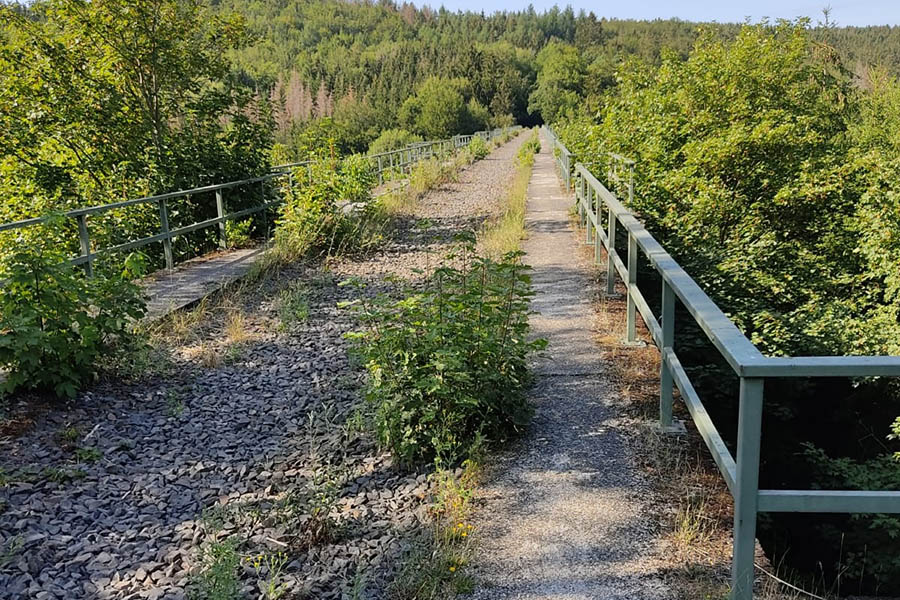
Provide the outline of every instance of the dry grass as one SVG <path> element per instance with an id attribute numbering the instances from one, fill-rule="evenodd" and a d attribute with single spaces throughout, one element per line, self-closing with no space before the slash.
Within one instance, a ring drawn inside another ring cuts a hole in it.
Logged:
<path id="1" fill-rule="evenodd" d="M 507 195 L 504 209 L 502 215 L 488 224 L 478 237 L 478 244 L 480 252 L 484 255 L 494 259 L 498 259 L 507 253 L 519 250 L 521 241 L 525 236 L 525 217 L 527 198 L 527 192 L 532 171 L 533 161 L 533 156 L 530 161 L 526 160 L 518 165 L 515 177 Z"/>
<path id="2" fill-rule="evenodd" d="M 240 309 L 232 307 L 226 310 L 225 327 L 225 335 L 228 344 L 237 345 L 243 344 L 249 340 L 251 336 L 248 330 L 248 325 L 246 317 Z"/>

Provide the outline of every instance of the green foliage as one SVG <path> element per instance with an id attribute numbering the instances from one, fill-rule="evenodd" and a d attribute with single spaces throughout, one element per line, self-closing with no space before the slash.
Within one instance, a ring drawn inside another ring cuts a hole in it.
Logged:
<path id="1" fill-rule="evenodd" d="M 8 372 L 2 390 L 9 392 L 19 389 L 49 390 L 60 396 L 73 397 L 78 389 L 94 377 L 98 358 L 114 343 L 125 346 L 134 341 L 131 331 L 132 322 L 144 316 L 145 305 L 139 289 L 130 279 L 138 274 L 139 261 L 128 259 L 124 273 L 98 273 L 91 279 L 85 278 L 79 269 L 68 264 L 66 255 L 54 242 L 55 226 L 51 224 L 17 238 L 15 248 L 0 255 L 0 280 L 5 281 L 0 291 L 0 363 Z"/>
<path id="2" fill-rule="evenodd" d="M 497 442 L 523 429 L 532 414 L 524 392 L 530 379 L 526 364 L 527 355 L 544 347 L 545 341 L 528 341 L 528 302 L 531 295 L 528 268 L 520 262 L 521 253 L 512 253 L 499 262 L 475 256 L 472 245 L 466 243 L 429 277 L 423 289 L 404 288 L 399 299 L 383 295 L 359 301 L 354 310 L 366 328 L 349 336 L 370 374 L 367 397 L 375 411 L 375 424 L 379 438 L 403 462 L 409 464 L 432 459 L 451 464 L 464 456 L 481 436 Z"/>
<path id="3" fill-rule="evenodd" d="M 253 246 L 254 242 L 251 235 L 253 224 L 252 219 L 246 219 L 241 221 L 226 221 L 225 226 L 227 243 L 230 248 L 248 248 Z"/>
<path id="4" fill-rule="evenodd" d="M 530 135 L 517 151 L 517 160 L 520 165 L 523 164 L 532 165 L 534 161 L 534 154 L 540 153 L 541 147 L 540 139 L 536 132 Z"/>
<path id="5" fill-rule="evenodd" d="M 843 577 L 862 580 L 867 577 L 876 581 L 885 589 L 900 589 L 900 555 L 890 549 L 896 548 L 896 540 L 900 538 L 900 520 L 896 516 L 880 514 L 857 514 L 844 517 L 842 523 L 825 525 L 826 533 L 839 539 L 846 550 L 842 553 L 841 566 Z M 807 445 L 805 455 L 815 472 L 815 479 L 820 489 L 854 489 L 894 491 L 900 489 L 900 469 L 893 456 L 884 455 L 865 461 L 829 457 L 820 449 Z"/>
<path id="6" fill-rule="evenodd" d="M 441 139 L 462 133 L 471 133 L 485 127 L 488 113 L 471 95 L 471 84 L 466 78 L 444 78 L 433 76 L 425 80 L 417 89 L 415 95 L 408 98 L 400 109 L 399 119 L 403 126 L 418 133 L 428 139 Z"/>
<path id="7" fill-rule="evenodd" d="M 422 142 L 423 138 L 404 129 L 386 129 L 370 144 L 368 154 L 379 154 L 404 148 L 408 145 L 414 142 Z"/>
<path id="8" fill-rule="evenodd" d="M 279 294 L 277 303 L 279 318 L 284 329 L 291 327 L 296 323 L 304 323 L 309 317 L 310 309 L 308 296 L 309 292 L 306 285 L 300 282 L 295 282 Z"/>
<path id="9" fill-rule="evenodd" d="M 89 447 L 85 448 L 76 448 L 73 452 L 77 463 L 91 463 L 98 462 L 103 456 L 101 451 L 94 447 Z"/>
<path id="10" fill-rule="evenodd" d="M 599 176 L 605 172 L 608 150 L 636 159 L 634 208 L 661 242 L 759 348 L 767 355 L 829 355 L 896 354 L 900 349 L 900 247 L 893 232 L 900 228 L 897 181 L 900 174 L 900 145 L 892 125 L 900 123 L 900 85 L 882 74 L 869 74 L 869 89 L 858 88 L 832 48 L 814 43 L 805 23 L 744 26 L 733 41 L 724 41 L 709 31 L 701 35 L 686 61 L 673 53 L 664 54 L 659 67 L 632 60 L 619 68 L 617 89 L 606 97 L 599 125 L 582 116 L 557 128 L 569 148 Z M 896 416 L 897 381 L 820 382 L 795 380 L 767 383 L 762 485 L 773 487 L 865 487 L 894 478 L 900 469 L 893 459 L 896 441 L 885 444 L 877 433 Z M 761 539 L 791 544 L 794 555 L 814 554 L 833 575 L 843 571 L 850 556 L 855 589 L 896 589 L 900 582 L 895 518 L 875 517 L 813 523 L 787 515 L 771 515 L 761 527 Z M 682 360 L 695 365 L 692 376 L 702 397 L 709 397 L 717 423 L 734 423 L 733 401 L 700 331 L 679 336 Z M 797 446 L 806 439 L 814 450 L 800 452 Z M 886 535 L 873 534 L 869 526 L 880 528 Z M 862 554 L 869 554 L 863 574 Z"/>
<path id="11" fill-rule="evenodd" d="M 471 154 L 474 160 L 481 160 L 488 156 L 490 150 L 487 143 L 483 138 L 476 136 L 471 139 L 468 145 L 468 150 Z"/>
<path id="12" fill-rule="evenodd" d="M 559 42 L 550 42 L 537 56 L 538 73 L 536 87 L 529 97 L 529 111 L 539 113 L 545 122 L 554 123 L 568 115 L 575 113 L 582 101 L 586 69 L 582 59 L 575 47 Z"/>
<path id="13" fill-rule="evenodd" d="M 267 168 L 266 149 L 270 142 L 269 118 L 265 107 L 254 99 L 252 91 L 231 75 L 226 51 L 242 46 L 247 39 L 242 21 L 237 17 L 212 14 L 197 0 L 153 0 L 137 3 L 124 0 L 51 0 L 31 4 L 22 12 L 0 5 L 0 29 L 5 33 L 0 53 L 0 141 L 0 217 L 3 221 L 44 215 L 53 212 L 256 175 Z M 159 233 L 155 207 L 147 204 L 91 218 L 91 236 L 95 244 L 107 246 Z M 207 196 L 173 203 L 169 221 L 172 228 L 213 217 Z M 215 244 L 203 232 L 180 237 L 176 251 L 190 253 Z M 231 209 L 244 208 L 253 195 L 244 195 L 230 200 Z M 77 251 L 77 241 L 67 235 L 67 247 Z"/>
<path id="14" fill-rule="evenodd" d="M 287 256 L 300 257 L 314 251 L 342 244 L 357 231 L 351 214 L 354 204 L 360 204 L 365 212 L 371 197 L 371 189 L 376 180 L 373 170 L 364 156 L 351 156 L 344 160 L 320 160 L 296 170 L 294 187 L 287 192 L 275 233 L 276 243 Z"/>
<path id="15" fill-rule="evenodd" d="M 240 559 L 237 550 L 239 542 L 236 538 L 232 537 L 220 542 L 212 542 L 205 548 L 202 554 L 202 570 L 193 580 L 189 590 L 188 597 L 192 600 L 237 600 L 240 596 L 240 585 L 238 577 L 238 570 Z"/>
<path id="16" fill-rule="evenodd" d="M 346 158 L 342 161 L 340 169 L 342 184 L 340 192 L 343 200 L 353 203 L 365 203 L 371 199 L 371 189 L 377 184 L 377 176 L 369 160 L 363 155 L 354 155 Z"/>

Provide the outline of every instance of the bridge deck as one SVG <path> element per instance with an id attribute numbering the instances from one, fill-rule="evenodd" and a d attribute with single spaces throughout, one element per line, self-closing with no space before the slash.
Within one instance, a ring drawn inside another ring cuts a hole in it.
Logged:
<path id="1" fill-rule="evenodd" d="M 655 559 L 655 528 L 648 509 L 648 487 L 636 472 L 622 429 L 622 410 L 616 406 L 618 393 L 600 358 L 589 324 L 595 321 L 591 300 L 597 296 L 590 263 L 580 263 L 568 210 L 573 202 L 561 191 L 546 140 L 535 164 L 528 195 L 526 261 L 533 267 L 534 299 L 533 333 L 550 341 L 546 355 L 536 361 L 537 382 L 531 393 L 537 413 L 528 435 L 515 447 L 501 455 L 491 469 L 483 492 L 486 505 L 477 524 L 483 544 L 475 564 L 484 585 L 476 599 L 550 598 L 554 600 L 621 599 L 659 600 L 669 597 Z"/>
<path id="2" fill-rule="evenodd" d="M 161 271 L 146 279 L 143 284 L 148 296 L 147 319 L 155 319 L 195 303 L 211 293 L 246 274 L 256 261 L 263 255 L 265 247 L 229 250 L 190 260 L 180 264 L 173 271 Z"/>

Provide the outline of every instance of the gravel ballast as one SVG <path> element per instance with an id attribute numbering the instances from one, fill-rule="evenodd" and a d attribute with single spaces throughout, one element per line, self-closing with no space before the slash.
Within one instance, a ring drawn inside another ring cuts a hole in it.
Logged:
<path id="1" fill-rule="evenodd" d="M 241 540 L 241 555 L 284 551 L 289 557 L 282 574 L 291 598 L 339 598 L 355 585 L 366 598 L 381 598 L 408 540 L 426 524 L 429 481 L 425 472 L 400 471 L 353 422 L 363 375 L 350 363 L 343 334 L 355 327 L 350 316 L 336 304 L 353 296 L 353 288 L 336 285 L 350 275 L 378 284 L 388 275 L 413 276 L 416 269 L 432 268 L 459 229 L 476 227 L 486 216 L 498 213 L 515 172 L 514 155 L 525 136 L 519 136 L 484 159 L 461 170 L 457 180 L 428 193 L 379 250 L 363 258 L 330 260 L 327 268 L 297 265 L 284 269 L 279 277 L 237 296 L 225 291 L 225 300 L 240 304 L 247 340 L 229 345 L 225 343 L 225 310 L 214 304 L 197 339 L 178 349 L 172 369 L 138 385 L 106 381 L 79 395 L 69 410 L 50 410 L 34 428 L 14 439 L 0 439 L 0 466 L 9 482 L 0 489 L 0 598 L 72 599 L 183 598 L 205 548 L 234 536 Z M 308 544 L 296 534 L 297 508 L 327 487 L 323 478 L 335 485 L 331 516 L 339 526 L 330 540 Z M 282 288 L 301 283 L 309 304 L 309 318 L 284 329 L 278 317 L 277 296 Z M 257 574 L 252 564 L 241 564 L 241 580 L 246 598 L 258 597 Z M 225 362 L 205 367 L 203 357 L 211 352 Z M 74 432 L 71 442 L 61 442 L 66 430 Z M 419 220 L 427 218 L 432 224 L 424 229 Z"/>

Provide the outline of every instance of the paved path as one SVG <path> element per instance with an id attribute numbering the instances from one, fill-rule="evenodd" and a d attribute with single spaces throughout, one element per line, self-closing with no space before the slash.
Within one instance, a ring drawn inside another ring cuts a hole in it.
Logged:
<path id="1" fill-rule="evenodd" d="M 575 600 L 656 600 L 670 597 L 653 564 L 654 525 L 645 500 L 648 489 L 636 473 L 616 422 L 615 394 L 600 362 L 590 329 L 593 320 L 591 299 L 595 292 L 590 276 L 590 265 L 579 263 L 576 236 L 572 233 L 568 213 L 570 200 L 561 192 L 546 139 L 541 153 L 537 156 L 529 190 L 527 220 L 529 236 L 523 247 L 532 266 L 535 291 L 533 333 L 549 340 L 548 353 L 534 364 L 538 379 L 531 395 L 537 411 L 530 433 L 496 462 L 483 489 L 484 504 L 475 523 L 481 534 L 475 563 L 480 586 L 474 597 L 479 600 L 530 599 Z"/>
<path id="2" fill-rule="evenodd" d="M 148 296 L 147 319 L 155 319 L 199 301 L 204 297 L 246 274 L 259 257 L 263 255 L 265 248 L 256 248 L 231 250 L 196 258 L 177 265 L 173 271 L 160 270 L 142 283 Z"/>

